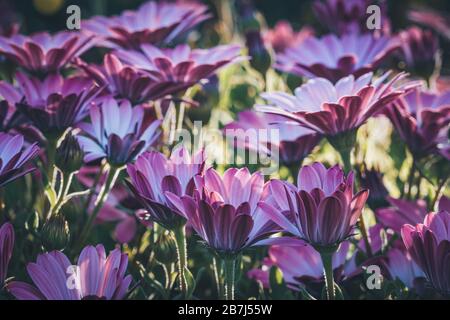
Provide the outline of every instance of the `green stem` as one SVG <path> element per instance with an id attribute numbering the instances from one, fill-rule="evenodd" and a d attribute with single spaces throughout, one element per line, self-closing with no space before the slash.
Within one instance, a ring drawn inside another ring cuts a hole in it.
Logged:
<path id="1" fill-rule="evenodd" d="M 408 185 L 407 198 L 410 199 L 411 197 L 412 189 L 414 181 L 415 171 L 415 160 L 413 157 L 413 162 L 410 169 L 408 180 Z"/>
<path id="2" fill-rule="evenodd" d="M 68 193 L 72 182 L 73 177 L 73 173 L 67 174 L 63 172 L 61 172 L 61 185 L 57 201 L 55 204 L 50 210 L 48 217 L 49 219 L 53 214 L 57 214 L 61 208 Z"/>
<path id="3" fill-rule="evenodd" d="M 352 170 L 351 159 L 351 151 L 352 149 L 348 150 L 340 150 L 339 152 L 344 166 L 344 170 L 347 174 Z"/>
<path id="4" fill-rule="evenodd" d="M 175 238 L 178 259 L 177 263 L 179 274 L 179 284 L 180 290 L 184 298 L 187 299 L 188 291 L 188 285 L 185 272 L 187 268 L 187 249 L 186 242 L 185 225 L 173 229 L 173 233 Z"/>
<path id="5" fill-rule="evenodd" d="M 88 220 L 81 234 L 80 239 L 80 249 L 84 245 L 91 231 L 94 222 L 100 210 L 107 199 L 108 195 L 110 191 L 113 187 L 120 173 L 122 168 L 111 167 L 107 175 L 106 181 L 101 190 L 98 196 L 93 210 L 89 216 Z"/>
<path id="6" fill-rule="evenodd" d="M 432 201 L 430 208 L 431 208 L 431 211 L 433 211 L 436 203 L 440 197 L 440 195 L 444 186 L 445 186 L 448 179 L 449 178 L 444 178 L 440 184 L 439 184 L 437 189 L 436 192 L 435 196 Z"/>
<path id="7" fill-rule="evenodd" d="M 48 138 L 47 143 L 47 171 L 48 185 L 53 185 L 54 168 L 56 151 L 58 139 L 54 138 Z"/>
<path id="8" fill-rule="evenodd" d="M 217 294 L 219 298 L 224 299 L 222 288 L 221 279 L 220 274 L 221 276 L 221 261 L 217 261 L 219 260 L 215 257 L 213 257 L 213 264 L 214 278 L 215 278 Z"/>
<path id="9" fill-rule="evenodd" d="M 224 290 L 225 294 L 225 299 L 228 300 L 234 300 L 234 296 L 235 276 L 235 265 L 236 259 L 234 258 L 226 258 L 225 260 L 224 258 L 225 278 L 225 286 Z"/>
<path id="10" fill-rule="evenodd" d="M 325 282 L 327 295 L 327 299 L 330 300 L 335 300 L 334 278 L 333 273 L 332 258 L 334 253 L 332 252 L 320 252 L 320 255 L 322 260 L 324 272 Z"/>
<path id="11" fill-rule="evenodd" d="M 92 198 L 94 194 L 97 189 L 97 186 L 102 176 L 103 176 L 106 165 L 106 163 L 102 163 L 99 171 L 95 178 L 95 179 L 92 185 L 89 190 L 89 194 L 83 206 L 83 208 L 82 213 L 87 212 L 87 211 L 92 200 Z"/>

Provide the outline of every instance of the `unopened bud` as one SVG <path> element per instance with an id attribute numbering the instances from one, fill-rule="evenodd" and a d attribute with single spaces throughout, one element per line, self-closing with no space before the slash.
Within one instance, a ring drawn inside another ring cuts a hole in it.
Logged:
<path id="1" fill-rule="evenodd" d="M 264 44 L 263 40 L 259 31 L 252 31 L 245 34 L 246 39 L 246 45 L 248 49 L 249 54 L 251 58 L 250 62 L 251 66 L 264 76 L 266 75 L 267 71 L 271 65 L 271 58 L 270 54 Z"/>
<path id="2" fill-rule="evenodd" d="M 177 259 L 176 244 L 174 239 L 170 232 L 166 231 L 162 233 L 157 241 L 155 248 L 155 256 L 156 260 L 164 264 L 174 263 Z"/>
<path id="3" fill-rule="evenodd" d="M 68 243 L 70 239 L 70 233 L 69 229 L 68 224 L 63 214 L 59 213 L 50 217 L 45 223 L 41 231 L 41 237 L 42 243 L 45 249 L 49 251 L 54 250 L 61 250 L 65 248 Z"/>
<path id="4" fill-rule="evenodd" d="M 57 149 L 56 154 L 55 163 L 58 168 L 64 172 L 69 173 L 75 172 L 79 170 L 83 164 L 83 152 L 77 140 L 73 134 L 70 132 L 67 133 Z"/>

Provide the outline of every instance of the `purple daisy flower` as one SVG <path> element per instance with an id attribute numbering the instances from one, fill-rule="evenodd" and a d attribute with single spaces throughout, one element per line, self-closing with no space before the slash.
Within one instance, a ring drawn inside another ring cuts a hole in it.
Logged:
<path id="1" fill-rule="evenodd" d="M 168 43 L 210 17 L 207 11 L 207 6 L 193 1 L 189 2 L 168 3 L 162 2 L 149 1 L 141 6 L 137 11 L 132 11 L 128 10 L 124 12 L 119 16 L 108 17 L 98 16 L 82 22 L 82 29 L 89 34 L 93 34 L 99 36 L 103 39 L 102 46 L 115 48 L 120 47 L 130 49 L 139 49 L 140 45 L 145 44 L 153 44 L 162 45 Z"/>
<path id="2" fill-rule="evenodd" d="M 185 223 L 184 215 L 171 203 L 165 193 L 169 191 L 179 197 L 186 195 L 192 195 L 195 187 L 193 177 L 202 174 L 205 162 L 203 149 L 191 156 L 186 148 L 182 146 L 178 146 L 173 149 L 170 158 L 165 157 L 164 155 L 158 152 L 149 152 L 139 156 L 135 164 L 128 164 L 127 170 L 131 180 L 130 188 L 135 196 L 141 203 L 148 212 L 147 219 L 160 224 L 169 230 Z"/>
<path id="3" fill-rule="evenodd" d="M 304 27 L 297 32 L 293 31 L 291 24 L 287 21 L 284 20 L 277 22 L 273 29 L 271 29 L 264 33 L 263 37 L 266 43 L 270 44 L 276 53 L 280 53 L 285 51 L 288 47 L 300 45 L 304 40 L 311 36 L 314 36 L 314 30 L 310 27 Z"/>
<path id="4" fill-rule="evenodd" d="M 369 194 L 368 190 L 361 190 L 357 194 L 353 194 L 353 172 L 345 178 L 343 170 L 337 166 L 327 169 L 320 163 L 316 162 L 311 165 L 303 166 L 299 171 L 297 188 L 290 184 L 277 180 L 271 180 L 269 186 L 272 199 L 277 205 L 273 205 L 266 201 L 258 204 L 267 217 L 271 219 L 286 231 L 298 238 L 306 241 L 316 248 L 332 247 L 338 245 L 352 235 L 356 222 L 361 214 Z"/>
<path id="5" fill-rule="evenodd" d="M 12 181 L 34 170 L 36 168 L 30 168 L 26 169 L 26 164 L 30 162 L 33 158 L 37 156 L 39 149 L 36 142 L 24 149 L 24 140 L 22 135 L 12 135 L 5 133 L 0 133 L 0 188 Z"/>
<path id="6" fill-rule="evenodd" d="M 179 45 L 172 49 L 160 49 L 151 45 L 141 45 L 141 51 L 117 50 L 115 53 L 117 57 L 126 63 L 136 68 L 146 71 L 151 77 L 157 81 L 171 81 L 180 84 L 184 84 L 186 89 L 204 79 L 211 77 L 220 68 L 239 61 L 244 58 L 240 54 L 241 47 L 237 45 L 224 45 L 207 49 L 192 49 L 187 45 Z"/>
<path id="7" fill-rule="evenodd" d="M 270 267 L 276 266 L 282 271 L 284 280 L 290 288 L 298 290 L 298 286 L 306 284 L 315 283 L 323 281 L 323 266 L 321 258 L 319 254 L 312 246 L 305 244 L 297 245 L 275 245 L 270 247 L 269 252 L 269 258 L 265 260 L 261 269 L 252 269 L 248 274 L 249 277 L 261 282 L 267 289 L 269 286 L 269 275 Z M 354 259 L 346 260 L 350 247 L 350 242 L 345 242 L 340 247 L 334 256 L 332 262 L 335 275 L 335 279 L 339 282 L 357 270 Z"/>
<path id="8" fill-rule="evenodd" d="M 19 71 L 16 75 L 18 86 L 16 87 L 4 81 L 0 81 L 0 94 L 10 103 L 15 103 L 18 110 L 36 127 L 44 134 L 55 134 L 60 135 L 68 128 L 74 126 L 81 121 L 87 116 L 90 104 L 95 100 L 100 90 L 90 79 L 78 76 L 66 78 L 56 74 L 49 75 L 43 80 L 27 76 Z"/>
<path id="9" fill-rule="evenodd" d="M 88 246 L 83 249 L 80 255 L 76 266 L 72 266 L 68 258 L 61 251 L 53 251 L 49 253 L 41 254 L 38 257 L 36 263 L 29 263 L 27 267 L 28 273 L 35 286 L 22 282 L 14 281 L 7 283 L 7 288 L 11 294 L 20 300 L 89 300 L 94 299 L 117 300 L 123 299 L 127 293 L 130 284 L 132 280 L 131 275 L 125 276 L 128 262 L 127 254 L 121 253 L 119 249 L 114 249 L 107 257 L 103 245 L 97 245 L 96 247 Z"/>
<path id="10" fill-rule="evenodd" d="M 0 37 L 0 52 L 23 68 L 30 72 L 38 74 L 56 72 L 65 67 L 75 58 L 80 56 L 94 45 L 93 37 L 89 37 L 77 32 L 71 32 L 63 31 L 52 35 L 44 32 L 34 34 L 30 36 L 25 36 L 18 34 L 8 38 Z"/>
<path id="11" fill-rule="evenodd" d="M 411 85 L 407 83 L 399 84 L 405 75 L 400 74 L 384 84 L 389 72 L 374 81 L 372 73 L 368 73 L 356 79 L 353 75 L 340 79 L 334 86 L 329 80 L 322 78 L 317 78 L 310 80 L 295 90 L 295 96 L 283 92 L 265 93 L 261 96 L 270 102 L 269 106 L 256 106 L 257 110 L 282 116 L 285 118 L 284 122 L 291 123 L 297 123 L 318 133 L 328 136 L 335 136 L 339 134 L 355 130 L 365 123 L 367 119 L 378 113 L 387 105 L 392 102 L 405 92 Z"/>
<path id="12" fill-rule="evenodd" d="M 415 288 L 417 283 L 416 281 L 420 278 L 426 277 L 425 275 L 418 265 L 413 261 L 409 253 L 403 248 L 393 248 L 389 250 L 386 256 L 387 263 L 386 263 L 391 279 L 399 279 L 406 287 L 411 289 Z"/>
<path id="13" fill-rule="evenodd" d="M 411 201 L 387 197 L 388 202 L 391 204 L 391 207 L 379 209 L 375 211 L 378 220 L 386 227 L 390 228 L 395 231 L 399 233 L 403 225 L 408 224 L 415 225 L 423 221 L 428 212 L 426 202 L 422 200 Z"/>
<path id="14" fill-rule="evenodd" d="M 386 113 L 399 135 L 405 142 L 411 152 L 418 158 L 425 157 L 432 153 L 438 153 L 443 150 L 442 154 L 446 156 L 445 149 L 450 151 L 450 146 L 447 135 L 450 121 L 450 91 L 439 93 L 430 92 L 417 88 L 404 96 L 386 109 Z M 447 158 L 450 158 L 448 151 Z"/>
<path id="15" fill-rule="evenodd" d="M 424 222 L 414 226 L 409 224 L 404 225 L 401 230 L 403 241 L 408 251 L 412 258 L 423 271 L 433 287 L 442 294 L 446 296 L 450 295 L 450 262 L 450 213 L 447 211 L 441 211 L 438 213 L 431 212 L 425 217 Z"/>
<path id="16" fill-rule="evenodd" d="M 359 34 L 352 33 L 346 34 L 339 38 L 335 35 L 327 35 L 321 38 L 312 37 L 308 37 L 297 46 L 290 47 L 277 56 L 277 60 L 276 67 L 282 71 L 301 76 L 306 76 L 310 78 L 319 77 L 325 78 L 334 83 L 340 79 L 349 75 L 353 75 L 357 78 L 369 72 L 373 71 L 395 50 L 399 47 L 398 39 L 385 36 L 376 37 L 371 34 Z"/>
<path id="17" fill-rule="evenodd" d="M 82 134 L 77 136 L 79 142 L 85 153 L 84 161 L 88 162 L 102 158 L 106 158 L 109 164 L 116 166 L 122 166 L 132 161 L 140 154 L 147 150 L 158 138 L 160 133 L 159 129 L 160 121 L 156 120 L 147 125 L 144 121 L 145 109 L 140 105 L 134 107 L 127 101 L 118 102 L 112 98 L 107 98 L 99 105 L 93 105 L 90 110 L 91 123 L 83 123 L 78 126 L 83 130 Z"/>
<path id="18" fill-rule="evenodd" d="M 259 172 L 251 174 L 247 168 L 238 169 L 232 168 L 226 170 L 222 178 L 215 169 L 211 168 L 205 172 L 204 177 L 198 176 L 194 178 L 197 190 L 193 197 L 187 196 L 180 197 L 171 192 L 166 192 L 166 196 L 184 216 L 188 222 L 209 247 L 219 254 L 234 255 L 251 246 L 271 243 L 270 236 L 280 230 L 276 225 L 262 214 L 257 206 L 258 202 L 263 199 L 264 181 L 263 175 Z"/>
<path id="19" fill-rule="evenodd" d="M 77 61 L 78 66 L 85 71 L 85 73 L 95 80 L 98 85 L 106 87 L 107 92 L 119 99 L 123 98 L 128 100 L 134 104 L 138 104 L 156 100 L 163 98 L 168 95 L 175 94 L 188 88 L 190 84 L 187 84 L 183 81 L 179 81 L 176 79 L 163 79 L 162 77 L 156 78 L 143 71 L 136 68 L 135 66 L 125 65 L 113 54 L 105 54 L 103 67 L 85 63 L 80 60 Z"/>
<path id="20" fill-rule="evenodd" d="M 434 72 L 437 55 L 439 48 L 439 38 L 429 30 L 424 30 L 415 26 L 407 29 L 399 34 L 399 38 L 401 43 L 402 54 L 408 68 L 417 74 L 422 76 L 425 78 L 429 78 Z"/>

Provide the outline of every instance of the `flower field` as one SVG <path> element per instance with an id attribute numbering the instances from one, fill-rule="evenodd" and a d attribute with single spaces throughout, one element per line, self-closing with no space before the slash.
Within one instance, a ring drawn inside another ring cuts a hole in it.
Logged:
<path id="1" fill-rule="evenodd" d="M 450 299 L 450 6 L 444 2 L 405 1 L 400 9 L 397 1 L 353 0 L 269 1 L 265 0 L 91 1 L 33 0 L 27 5 L 0 0 L 0 300 L 430 300 Z"/>

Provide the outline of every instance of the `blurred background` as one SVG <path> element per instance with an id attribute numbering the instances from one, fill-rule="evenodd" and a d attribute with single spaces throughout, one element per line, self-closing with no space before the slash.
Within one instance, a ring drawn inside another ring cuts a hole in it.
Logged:
<path id="1" fill-rule="evenodd" d="M 20 24 L 22 33 L 31 33 L 44 30 L 57 31 L 65 28 L 67 16 L 66 11 L 67 6 L 75 4 L 81 7 L 82 20 L 95 15 L 112 15 L 117 14 L 127 9 L 135 9 L 145 0 L 0 0 L 0 24 L 7 25 L 17 20 Z M 321 30 L 320 26 L 311 9 L 313 0 L 252 0 L 253 4 L 261 13 L 269 27 L 273 27 L 277 21 L 284 19 L 289 21 L 296 30 L 305 25 L 311 25 L 317 30 Z M 414 8 L 431 8 L 450 17 L 450 0 L 387 0 L 388 13 L 392 23 L 392 30 L 396 32 L 409 24 L 407 17 L 408 10 Z M 443 74 L 450 74 L 450 41 L 440 41 L 443 52 Z M 217 12 L 224 3 L 237 2 L 241 0 L 202 0 L 209 5 L 217 20 Z M 212 33 L 210 27 L 215 25 L 217 21 L 213 19 L 203 24 L 201 31 L 209 33 L 212 45 L 220 39 Z"/>

